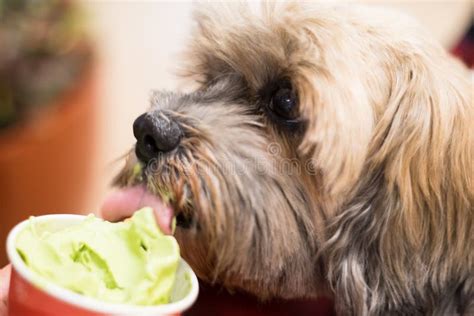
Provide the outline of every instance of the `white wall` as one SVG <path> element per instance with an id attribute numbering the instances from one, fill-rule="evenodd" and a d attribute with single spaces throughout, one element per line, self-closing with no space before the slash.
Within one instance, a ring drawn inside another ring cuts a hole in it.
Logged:
<path id="1" fill-rule="evenodd" d="M 100 86 L 99 103 L 101 113 L 100 124 L 100 145 L 96 179 L 91 193 L 90 208 L 84 212 L 97 210 L 108 189 L 111 180 L 123 163 L 118 158 L 131 148 L 134 143 L 132 124 L 135 118 L 147 109 L 150 90 L 155 89 L 174 89 L 176 84 L 173 68 L 176 64 L 176 55 L 187 35 L 191 24 L 190 20 L 191 2 L 185 2 L 116 1 L 86 1 L 86 9 L 88 9 L 91 21 L 91 30 L 97 41 Z"/>

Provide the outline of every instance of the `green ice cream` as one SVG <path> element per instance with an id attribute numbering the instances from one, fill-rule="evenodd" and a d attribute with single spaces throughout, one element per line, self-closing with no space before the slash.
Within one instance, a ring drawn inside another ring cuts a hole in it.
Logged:
<path id="1" fill-rule="evenodd" d="M 141 305 L 152 305 L 168 303 L 175 280 L 180 257 L 178 245 L 174 237 L 163 234 L 156 225 L 152 208 L 143 208 L 135 213 L 129 220 L 117 223 L 110 223 L 90 215 L 81 223 L 53 232 L 49 232 L 39 228 L 34 218 L 31 218 L 28 227 L 19 234 L 16 244 L 17 250 L 28 267 L 44 278 L 58 285 L 84 295 L 108 302 Z"/>

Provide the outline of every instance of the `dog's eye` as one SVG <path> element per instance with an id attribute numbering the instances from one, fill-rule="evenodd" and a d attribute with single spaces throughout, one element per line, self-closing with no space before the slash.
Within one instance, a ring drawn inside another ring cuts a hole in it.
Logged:
<path id="1" fill-rule="evenodd" d="M 274 94 L 270 102 L 269 107 L 272 112 L 281 118 L 288 120 L 292 120 L 296 119 L 298 115 L 297 106 L 297 97 L 295 93 L 292 89 L 288 88 L 279 88 Z"/>

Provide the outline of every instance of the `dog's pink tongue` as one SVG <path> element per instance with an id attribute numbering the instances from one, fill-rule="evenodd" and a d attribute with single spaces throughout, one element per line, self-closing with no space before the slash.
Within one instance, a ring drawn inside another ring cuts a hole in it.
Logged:
<path id="1" fill-rule="evenodd" d="M 100 215 L 106 220 L 111 221 L 118 221 L 132 216 L 135 211 L 146 206 L 153 208 L 158 225 L 164 234 L 171 234 L 171 225 L 173 214 L 172 209 L 164 204 L 159 198 L 150 193 L 142 186 L 135 186 L 114 191 L 107 197 L 102 206 Z"/>

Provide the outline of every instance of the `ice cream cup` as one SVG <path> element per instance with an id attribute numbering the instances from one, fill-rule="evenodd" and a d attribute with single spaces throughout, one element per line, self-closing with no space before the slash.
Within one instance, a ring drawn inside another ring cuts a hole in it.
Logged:
<path id="1" fill-rule="evenodd" d="M 181 258 L 176 276 L 176 280 L 171 297 L 171 302 L 163 305 L 149 306 L 141 306 L 109 303 L 81 295 L 44 280 L 28 268 L 21 258 L 16 249 L 16 239 L 19 233 L 28 226 L 27 220 L 16 225 L 10 232 L 7 239 L 7 253 L 12 266 L 8 303 L 8 316 L 70 316 L 127 315 L 179 315 L 194 303 L 198 295 L 198 284 L 197 277 L 186 262 Z M 36 217 L 36 221 L 41 228 L 50 231 L 55 231 L 80 222 L 84 220 L 86 216 L 66 214 L 58 214 L 56 215 L 47 215 Z"/>

